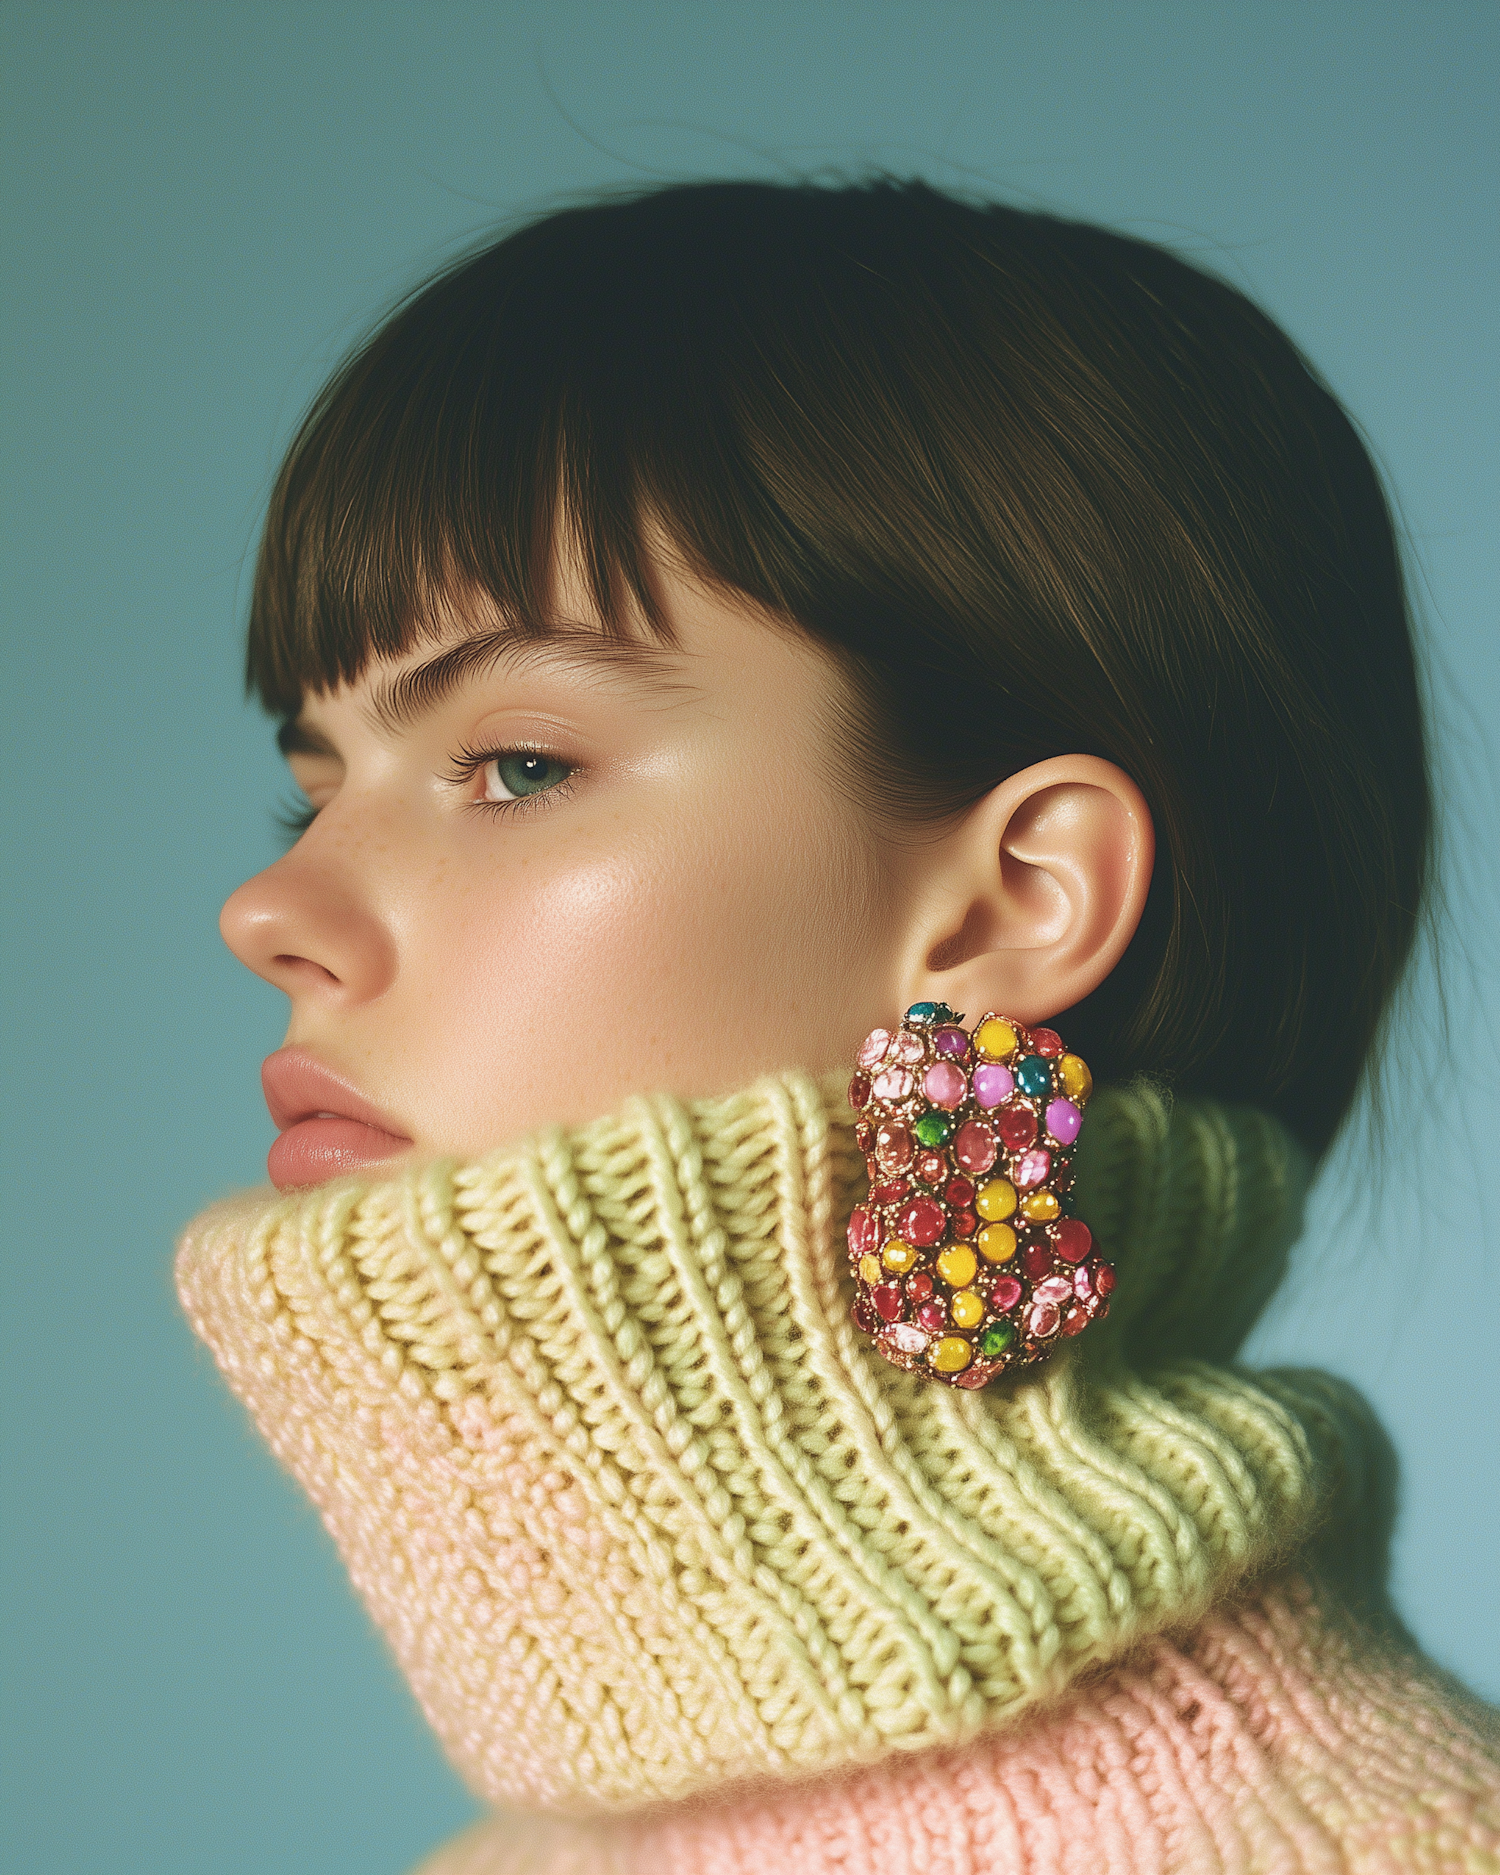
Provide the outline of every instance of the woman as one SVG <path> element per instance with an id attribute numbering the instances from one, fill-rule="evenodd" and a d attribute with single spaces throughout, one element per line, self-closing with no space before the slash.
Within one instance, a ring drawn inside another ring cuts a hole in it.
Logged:
<path id="1" fill-rule="evenodd" d="M 880 181 L 851 189 L 696 184 L 557 213 L 465 259 L 404 303 L 330 383 L 292 447 L 272 500 L 252 604 L 249 670 L 308 802 L 297 843 L 225 907 L 228 943 L 292 999 L 288 1044 L 265 1064 L 278 1199 L 255 1194 L 199 1221 L 178 1260 L 185 1306 L 275 1448 L 308 1488 L 456 1764 L 505 1813 L 437 1855 L 432 1875 L 577 1869 L 1248 1870 L 1500 1868 L 1500 1740 L 1494 1715 L 1419 1657 L 1383 1598 L 1389 1455 L 1363 1404 L 1326 1375 L 1249 1373 L 1228 1365 L 1284 1267 L 1308 1174 L 1349 1108 L 1415 931 L 1429 848 L 1423 737 L 1399 567 L 1379 484 L 1349 421 L 1282 334 L 1238 293 L 1156 248 L 1092 228 Z M 1034 1226 L 980 1241 L 979 1194 L 939 1117 L 929 1177 L 908 1140 L 890 1194 L 873 1102 L 918 1098 L 866 1075 L 937 1023 L 956 1038 L 964 1113 L 982 1106 L 975 1064 L 1072 1061 L 1080 1140 L 1053 1138 Z M 918 1293 L 892 1220 L 918 1193 L 964 1272 Z M 1072 1224 L 1092 1284 L 1046 1314 L 1041 1283 L 1075 1280 L 1051 1217 Z M 1011 1052 L 986 1053 L 981 1012 L 1008 1019 Z"/>

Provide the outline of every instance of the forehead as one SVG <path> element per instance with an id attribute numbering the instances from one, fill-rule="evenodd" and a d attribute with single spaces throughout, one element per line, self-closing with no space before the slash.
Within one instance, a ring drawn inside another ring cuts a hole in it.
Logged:
<path id="1" fill-rule="evenodd" d="M 420 644 L 399 656 L 371 659 L 353 682 L 333 690 L 304 695 L 294 723 L 318 715 L 318 703 L 335 698 L 355 703 L 372 728 L 385 735 L 397 735 L 470 685 L 550 677 L 565 681 L 570 689 L 598 689 L 660 708 L 700 701 L 725 703 L 770 689 L 794 713 L 797 693 L 821 695 L 836 678 L 831 658 L 799 628 L 762 613 L 744 600 L 675 572 L 663 571 L 657 584 L 661 627 L 654 631 L 640 618 L 627 619 L 623 629 L 606 627 L 578 587 L 559 586 L 551 618 L 544 624 L 506 622 L 489 602 L 444 608 Z"/>

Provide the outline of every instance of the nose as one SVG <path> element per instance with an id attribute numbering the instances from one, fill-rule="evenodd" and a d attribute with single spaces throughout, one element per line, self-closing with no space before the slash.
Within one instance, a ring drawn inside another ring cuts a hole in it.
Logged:
<path id="1" fill-rule="evenodd" d="M 311 999 L 342 1006 L 357 1005 L 380 995 L 395 978 L 396 949 L 393 937 L 375 912 L 352 889 L 315 862 L 300 846 L 238 888 L 225 903 L 219 920 L 223 940 L 243 964 L 295 1000 Z"/>

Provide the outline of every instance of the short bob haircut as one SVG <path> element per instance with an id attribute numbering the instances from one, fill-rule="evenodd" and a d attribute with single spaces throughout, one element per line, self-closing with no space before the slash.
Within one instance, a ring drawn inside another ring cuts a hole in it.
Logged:
<path id="1" fill-rule="evenodd" d="M 247 677 L 276 714 L 435 634 L 441 603 L 482 595 L 520 630 L 546 632 L 548 571 L 565 516 L 607 632 L 666 632 L 648 578 L 650 541 L 663 537 L 696 574 L 813 637 L 846 668 L 858 704 L 843 723 L 845 763 L 883 809 L 914 821 L 962 810 L 1009 774 L 1058 753 L 1088 752 L 1118 763 L 1143 788 L 1158 830 L 1158 858 L 1145 918 L 1121 966 L 1061 1026 L 1107 1079 L 1137 1076 L 1275 1110 L 1317 1154 L 1343 1117 L 1414 935 L 1429 851 L 1429 791 L 1409 621 L 1391 521 L 1372 463 L 1344 411 L 1283 333 L 1237 290 L 1158 247 L 1092 226 L 882 178 L 853 186 L 691 183 L 564 209 L 471 253 L 407 298 L 335 374 L 295 437 L 271 499 L 252 597 Z"/>

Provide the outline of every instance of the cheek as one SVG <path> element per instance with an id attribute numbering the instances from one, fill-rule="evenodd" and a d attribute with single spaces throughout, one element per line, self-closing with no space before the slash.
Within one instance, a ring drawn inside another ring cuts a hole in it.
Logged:
<path id="1" fill-rule="evenodd" d="M 544 1123 L 581 1121 L 603 1112 L 630 1093 L 666 1088 L 685 1094 L 724 1091 L 761 1072 L 793 1064 L 818 1069 L 837 1064 L 860 1028 L 881 974 L 879 892 L 847 829 L 809 816 L 686 816 L 623 843 L 596 836 L 558 864 L 540 850 L 459 892 L 425 895 L 441 926 L 427 930 L 417 948 L 433 961 L 421 991 L 415 1042 L 426 1061 L 434 1139 L 473 1152 Z"/>

